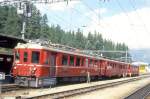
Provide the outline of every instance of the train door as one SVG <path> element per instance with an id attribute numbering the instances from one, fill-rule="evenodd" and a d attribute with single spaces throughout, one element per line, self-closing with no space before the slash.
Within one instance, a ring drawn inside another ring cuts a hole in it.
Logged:
<path id="1" fill-rule="evenodd" d="M 50 76 L 53 77 L 55 76 L 56 68 L 56 53 L 51 53 L 50 58 Z"/>
<path id="2" fill-rule="evenodd" d="M 100 60 L 100 75 L 103 76 L 104 76 L 106 71 L 105 70 L 106 66 L 106 62 L 104 60 Z"/>

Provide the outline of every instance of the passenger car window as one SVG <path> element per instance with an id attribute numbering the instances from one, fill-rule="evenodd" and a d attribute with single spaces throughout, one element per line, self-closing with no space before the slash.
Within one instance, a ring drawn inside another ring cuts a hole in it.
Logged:
<path id="1" fill-rule="evenodd" d="M 80 66 L 80 57 L 77 57 L 76 60 L 76 66 Z"/>
<path id="2" fill-rule="evenodd" d="M 70 65 L 73 66 L 74 66 L 74 56 L 70 56 Z"/>
<path id="3" fill-rule="evenodd" d="M 89 67 L 92 67 L 93 65 L 93 60 L 91 58 L 89 61 Z"/>
<path id="4" fill-rule="evenodd" d="M 24 52 L 24 62 L 27 62 L 28 57 L 28 53 L 26 52 Z"/>
<path id="5" fill-rule="evenodd" d="M 68 59 L 67 55 L 63 55 L 62 60 L 62 65 L 67 65 L 68 61 Z"/>
<path id="6" fill-rule="evenodd" d="M 36 51 L 33 51 L 32 54 L 32 58 L 31 62 L 34 63 L 39 63 L 40 52 Z"/>
<path id="7" fill-rule="evenodd" d="M 83 58 L 79 61 L 81 61 L 81 66 L 84 66 L 84 58 Z"/>

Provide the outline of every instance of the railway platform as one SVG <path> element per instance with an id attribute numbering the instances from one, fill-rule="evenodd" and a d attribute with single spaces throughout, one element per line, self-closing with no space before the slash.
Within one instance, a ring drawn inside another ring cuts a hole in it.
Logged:
<path id="1" fill-rule="evenodd" d="M 25 89 L 20 90 L 7 93 L 2 94 L 3 97 L 17 97 L 19 96 L 26 99 L 31 98 L 38 97 L 36 96 L 41 96 L 45 95 L 50 94 L 58 93 L 71 90 L 80 89 L 88 87 L 94 88 L 93 86 L 101 85 L 102 86 L 104 84 L 112 83 L 117 82 L 124 80 L 128 80 L 132 78 L 132 79 L 134 78 L 138 78 L 136 77 L 129 77 L 127 78 L 115 79 L 111 80 L 107 80 L 94 82 L 88 83 L 83 83 L 71 85 L 59 86 L 57 86 L 53 88 L 45 88 L 41 89 L 43 88 L 35 89 L 36 88 L 32 89 L 28 89 L 24 90 Z M 118 89 L 111 89 L 112 88 L 117 88 L 115 87 L 110 87 L 110 91 L 105 89 L 109 89 L 109 88 L 105 88 L 100 92 L 103 92 L 104 95 L 109 96 L 110 96 L 109 94 L 113 95 L 114 92 L 114 95 L 117 91 L 117 94 L 115 94 L 120 96 L 119 93 L 121 89 L 122 90 L 127 91 L 129 91 L 127 92 L 132 91 L 138 88 L 142 85 L 149 83 L 150 83 L 150 79 L 149 75 L 145 75 L 145 76 L 149 77 L 144 79 L 146 80 L 138 80 L 142 82 L 137 85 L 136 85 L 138 81 L 133 84 L 132 84 L 128 86 L 127 87 L 128 83 L 126 81 L 127 85 L 123 85 L 123 87 L 119 87 L 120 90 L 116 90 Z M 85 98 L 86 97 L 90 97 L 83 94 L 83 97 L 80 93 L 79 97 L 77 94 L 77 97 Z M 126 92 L 124 93 L 122 93 L 122 95 L 124 94 L 124 96 L 128 94 L 130 94 Z M 91 94 L 93 94 L 98 92 L 99 91 L 94 91 L 94 90 L 93 91 L 95 92 Z M 89 94 L 92 92 L 87 92 L 87 94 Z M 129 89 L 132 88 L 132 85 L 133 85 L 133 89 Z M 110 99 L 110 97 L 108 98 L 105 99 Z M 112 97 L 111 99 L 114 99 Z M 120 86 L 122 85 L 117 85 Z M 94 98 L 96 97 L 91 97 Z M 114 98 L 115 99 L 116 99 L 116 97 Z M 95 94 L 94 96 L 96 96 Z"/>

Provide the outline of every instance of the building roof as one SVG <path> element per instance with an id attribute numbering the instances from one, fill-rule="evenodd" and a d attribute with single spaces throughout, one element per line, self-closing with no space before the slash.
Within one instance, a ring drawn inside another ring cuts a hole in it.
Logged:
<path id="1" fill-rule="evenodd" d="M 0 34 L 0 47 L 13 49 L 17 44 L 17 43 L 21 42 L 19 43 L 24 43 L 28 42 L 20 38 L 12 36 Z"/>

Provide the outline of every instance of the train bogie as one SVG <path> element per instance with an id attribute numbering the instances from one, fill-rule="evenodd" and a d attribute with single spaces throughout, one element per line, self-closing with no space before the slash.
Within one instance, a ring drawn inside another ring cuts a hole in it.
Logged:
<path id="1" fill-rule="evenodd" d="M 15 78 L 15 84 L 16 84 L 23 87 L 44 87 L 45 86 L 56 85 L 57 81 L 56 83 L 56 78 L 54 77 L 55 78 L 51 77 L 43 77 L 45 78 L 39 77 L 25 77 L 27 76 L 23 77 L 19 77 L 19 76 Z"/>

